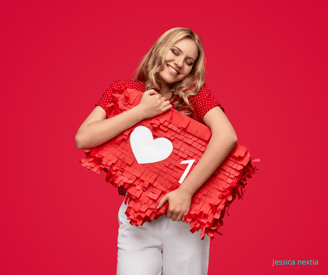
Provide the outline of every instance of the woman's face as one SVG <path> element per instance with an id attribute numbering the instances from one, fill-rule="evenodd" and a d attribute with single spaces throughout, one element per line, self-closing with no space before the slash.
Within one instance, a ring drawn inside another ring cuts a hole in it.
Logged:
<path id="1" fill-rule="evenodd" d="M 184 78 L 188 76 L 195 62 L 198 55 L 198 50 L 196 45 L 194 41 L 190 39 L 186 38 L 181 40 L 175 44 L 166 54 L 164 68 L 159 74 L 163 81 L 167 84 L 172 84 L 176 82 L 182 81 Z"/>

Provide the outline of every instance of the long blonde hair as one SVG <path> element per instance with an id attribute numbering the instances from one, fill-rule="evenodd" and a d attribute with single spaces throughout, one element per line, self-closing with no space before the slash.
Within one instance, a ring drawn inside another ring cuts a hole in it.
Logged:
<path id="1" fill-rule="evenodd" d="M 151 89 L 160 90 L 159 72 L 164 69 L 165 59 L 167 53 L 173 45 L 183 39 L 188 38 L 194 41 L 198 50 L 198 56 L 193 65 L 192 69 L 187 77 L 181 81 L 173 84 L 169 86 L 173 94 L 172 102 L 174 101 L 178 95 L 180 99 L 179 102 L 175 104 L 175 109 L 187 115 L 192 115 L 192 108 L 188 98 L 189 96 L 197 94 L 204 83 L 205 79 L 205 66 L 204 68 L 205 57 L 202 44 L 200 37 L 191 30 L 186 28 L 173 28 L 164 33 L 156 42 L 146 55 L 144 57 L 137 70 L 135 80 L 140 80 L 145 82 L 147 90 Z"/>

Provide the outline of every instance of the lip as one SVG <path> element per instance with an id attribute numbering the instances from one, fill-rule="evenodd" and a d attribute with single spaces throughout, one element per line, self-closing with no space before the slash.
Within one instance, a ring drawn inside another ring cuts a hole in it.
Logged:
<path id="1" fill-rule="evenodd" d="M 168 70 L 171 75 L 175 76 L 179 75 L 180 71 L 179 73 L 179 70 L 178 70 L 172 66 L 167 64 Z M 176 74 L 172 73 L 169 68 L 170 67 L 176 71 L 178 73 Z"/>

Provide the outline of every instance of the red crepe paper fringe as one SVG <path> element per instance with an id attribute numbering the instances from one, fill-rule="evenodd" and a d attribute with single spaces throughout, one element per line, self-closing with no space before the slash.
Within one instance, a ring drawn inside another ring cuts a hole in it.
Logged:
<path id="1" fill-rule="evenodd" d="M 195 159 L 193 166 L 197 164 L 205 150 L 211 136 L 211 130 L 206 126 L 174 110 L 170 110 L 162 115 L 142 121 L 108 142 L 100 146 L 86 150 L 86 157 L 81 160 L 82 166 L 99 174 L 103 169 L 106 173 L 106 181 L 119 188 L 122 195 L 125 189 L 127 194 L 125 201 L 128 205 L 126 212 L 127 217 L 132 225 L 142 225 L 167 213 L 168 207 L 168 202 L 161 209 L 155 209 L 159 202 L 165 194 L 174 190 L 181 186 L 178 182 L 186 167 L 181 161 L 189 159 Z M 222 235 L 218 230 L 223 224 L 223 217 L 228 211 L 235 198 L 242 199 L 247 179 L 252 177 L 256 168 L 252 166 L 249 151 L 243 146 L 238 144 L 221 165 L 202 187 L 194 194 L 189 212 L 183 217 L 190 226 L 192 233 L 202 230 L 200 235 L 202 239 L 207 235 L 213 240 L 215 232 Z M 141 125 L 150 128 L 154 138 L 163 137 L 170 139 L 173 145 L 173 151 L 167 159 L 156 163 L 138 164 L 133 154 L 129 141 L 129 136 L 134 129 Z M 123 94 L 117 93 L 114 102 L 109 104 L 110 110 L 106 116 L 110 117 L 116 115 L 129 109 L 138 104 L 142 95 L 139 91 L 128 89 Z"/>

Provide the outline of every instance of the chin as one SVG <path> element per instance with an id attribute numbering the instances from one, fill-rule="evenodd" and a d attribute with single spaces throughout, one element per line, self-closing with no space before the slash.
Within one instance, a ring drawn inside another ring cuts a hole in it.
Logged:
<path id="1" fill-rule="evenodd" d="M 162 76 L 161 74 L 160 76 L 165 83 L 169 85 L 172 85 L 178 82 L 180 82 L 185 78 L 181 78 L 179 77 L 177 78 L 172 76 L 168 73 L 167 72 L 163 72 Z"/>
<path id="2" fill-rule="evenodd" d="M 165 73 L 163 74 L 160 73 L 159 75 L 162 80 L 167 84 L 169 85 L 174 83 L 177 82 L 173 80 L 169 75 L 165 75 Z"/>

